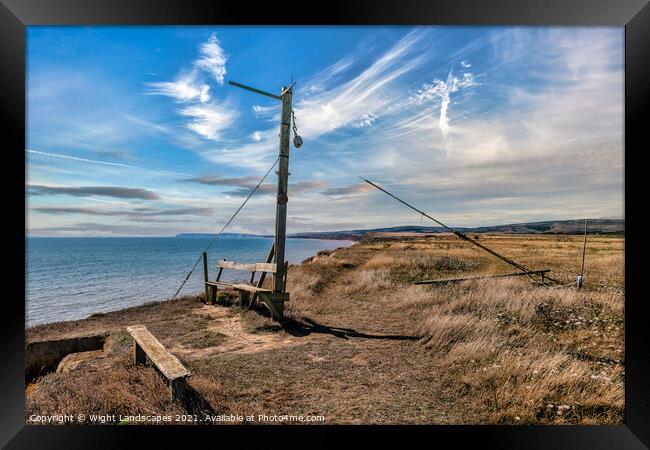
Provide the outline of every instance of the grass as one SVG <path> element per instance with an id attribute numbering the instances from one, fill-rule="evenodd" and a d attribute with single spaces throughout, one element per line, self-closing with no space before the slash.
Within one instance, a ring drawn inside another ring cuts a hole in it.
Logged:
<path id="1" fill-rule="evenodd" d="M 589 236 L 587 251 L 584 288 L 539 286 L 522 277 L 470 281 L 451 285 L 412 285 L 413 280 L 472 276 L 512 272 L 512 267 L 450 235 L 441 234 L 424 238 L 373 240 L 333 251 L 322 252 L 302 264 L 289 266 L 288 287 L 291 297 L 285 308 L 291 324 L 283 329 L 263 314 L 233 306 L 204 306 L 193 297 L 106 314 L 81 321 L 45 325 L 28 330 L 28 340 L 99 330 L 111 330 L 113 344 L 105 357 L 66 373 L 47 374 L 29 392 L 26 403 L 29 411 L 84 412 L 106 407 L 114 411 L 164 411 L 182 407 L 169 402 L 153 370 L 129 365 L 130 342 L 122 327 L 142 322 L 191 370 L 190 384 L 216 412 L 247 415 L 268 414 L 323 414 L 327 423 L 390 423 L 621 424 L 624 410 L 624 274 L 623 270 L 624 238 L 617 236 Z M 567 283 L 573 282 L 580 263 L 582 236 L 481 234 L 480 242 L 532 269 L 552 269 L 551 276 Z M 110 377 L 98 377 L 101 365 L 112 368 Z M 105 399 L 103 392 L 117 392 L 114 400 Z M 140 392 L 138 398 L 128 395 L 130 391 Z"/>

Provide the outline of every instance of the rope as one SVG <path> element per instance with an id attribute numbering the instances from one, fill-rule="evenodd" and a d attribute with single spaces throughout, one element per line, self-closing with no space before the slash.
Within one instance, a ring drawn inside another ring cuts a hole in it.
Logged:
<path id="1" fill-rule="evenodd" d="M 248 201 L 258 189 L 279 161 L 279 157 L 269 169 L 259 182 L 248 195 L 247 197 L 215 237 L 209 242 L 207 246 L 202 253 L 207 252 L 216 239 L 221 235 L 230 224 L 245 205 Z M 174 295 L 171 300 L 174 300 L 186 283 L 198 265 L 201 260 L 203 255 L 201 254 L 190 271 L 189 272 Z"/>

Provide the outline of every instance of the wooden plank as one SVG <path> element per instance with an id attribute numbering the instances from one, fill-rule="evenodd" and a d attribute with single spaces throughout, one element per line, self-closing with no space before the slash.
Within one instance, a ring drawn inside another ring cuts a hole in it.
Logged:
<path id="1" fill-rule="evenodd" d="M 207 282 L 206 285 L 217 286 L 225 286 L 236 290 L 240 290 L 244 291 L 257 293 L 262 292 L 273 292 L 269 289 L 266 289 L 251 285 L 245 284 L 228 283 L 219 281 L 220 282 Z"/>
<path id="2" fill-rule="evenodd" d="M 232 286 L 234 289 L 246 291 L 251 292 L 272 292 L 271 290 L 257 287 L 255 286 L 244 284 L 233 284 Z"/>
<path id="3" fill-rule="evenodd" d="M 232 261 L 220 260 L 217 265 L 221 268 L 240 270 L 244 270 L 254 272 L 264 272 L 275 273 L 277 269 L 275 264 L 269 263 L 239 263 Z"/>
<path id="4" fill-rule="evenodd" d="M 532 275 L 536 274 L 544 276 L 544 274 L 550 272 L 550 269 L 545 269 L 545 270 L 511 273 L 486 276 L 469 277 L 463 278 L 449 279 L 427 280 L 423 280 L 415 282 L 414 284 L 437 284 L 454 283 L 472 280 L 485 279 L 493 278 L 508 277 L 528 275 Z"/>
<path id="5" fill-rule="evenodd" d="M 208 281 L 204 283 L 209 286 L 214 286 L 216 287 L 221 286 L 232 287 L 233 283 L 226 282 L 222 281 Z"/>
<path id="6" fill-rule="evenodd" d="M 190 373 L 175 356 L 170 353 L 143 325 L 134 325 L 126 328 L 129 333 L 140 348 L 146 353 L 149 358 L 162 374 L 170 381 L 190 375 Z"/>

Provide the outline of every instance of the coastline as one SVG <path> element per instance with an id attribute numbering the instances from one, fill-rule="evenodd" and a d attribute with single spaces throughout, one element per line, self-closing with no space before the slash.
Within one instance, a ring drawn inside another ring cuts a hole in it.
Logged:
<path id="1" fill-rule="evenodd" d="M 111 309 L 107 309 L 90 313 L 84 317 L 43 322 L 27 326 L 27 319 L 25 325 L 25 331 L 35 327 L 66 322 L 74 322 L 88 319 L 96 315 L 99 315 L 116 312 L 150 304 L 158 304 L 163 302 L 170 301 L 170 298 L 151 298 L 139 304 Z M 343 248 L 352 246 L 358 243 L 358 241 L 343 239 L 317 239 L 321 241 L 341 242 L 343 245 L 337 248 Z M 198 289 L 183 293 L 182 297 L 194 297 L 203 292 L 203 289 Z M 315 257 L 320 253 L 328 250 L 320 249 L 310 255 L 302 259 L 299 263 L 300 264 Z M 262 236 L 256 236 L 249 239 L 269 239 L 268 237 Z M 196 273 L 192 275 L 195 277 L 201 275 Z M 291 237 L 287 239 L 303 239 Z M 141 239 L 134 236 L 133 239 Z M 172 236 L 170 238 L 176 238 L 178 237 Z M 192 237 L 186 239 L 196 239 Z M 318 238 L 309 238 L 311 240 Z M 46 238 L 49 239 L 57 239 L 55 238 Z M 101 238 L 104 239 L 112 239 L 110 238 Z"/>

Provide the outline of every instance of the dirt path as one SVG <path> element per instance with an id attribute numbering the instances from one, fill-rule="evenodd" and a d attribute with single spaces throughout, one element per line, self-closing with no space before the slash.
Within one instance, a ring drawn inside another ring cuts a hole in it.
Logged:
<path id="1" fill-rule="evenodd" d="M 229 352 L 241 354 L 250 354 L 274 349 L 301 345 L 313 340 L 315 336 L 296 337 L 286 333 L 251 333 L 243 320 L 241 314 L 233 313 L 229 308 L 217 306 L 204 305 L 201 307 L 193 309 L 193 313 L 203 316 L 209 316 L 212 320 L 207 324 L 206 329 L 224 336 L 224 341 L 216 345 L 198 349 L 190 346 L 174 345 L 169 350 L 184 360 L 194 360 Z"/>

